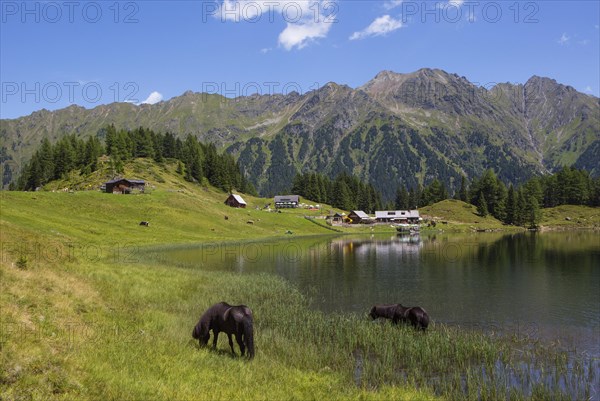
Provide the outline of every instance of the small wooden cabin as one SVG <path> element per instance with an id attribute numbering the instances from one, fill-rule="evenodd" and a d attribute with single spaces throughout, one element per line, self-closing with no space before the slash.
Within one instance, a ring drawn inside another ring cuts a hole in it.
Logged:
<path id="1" fill-rule="evenodd" d="M 132 179 L 119 178 L 109 181 L 104 184 L 104 189 L 106 193 L 121 194 L 129 194 L 135 191 L 144 192 L 145 186 L 145 181 Z"/>
<path id="2" fill-rule="evenodd" d="M 286 195 L 282 196 L 275 196 L 274 198 L 274 202 L 275 208 L 295 208 L 299 207 L 299 195 Z"/>
<path id="3" fill-rule="evenodd" d="M 371 219 L 365 212 L 361 211 L 351 211 L 351 212 L 348 216 L 348 217 L 352 222 L 354 224 L 364 223 L 368 223 L 371 222 Z"/>
<path id="4" fill-rule="evenodd" d="M 231 207 L 240 208 L 246 208 L 247 204 L 241 196 L 236 194 L 230 194 L 224 203 L 229 206 Z"/>
<path id="5" fill-rule="evenodd" d="M 346 217 L 345 214 L 341 213 L 336 213 L 332 216 L 330 216 L 330 221 L 331 225 L 341 225 L 343 224 Z"/>

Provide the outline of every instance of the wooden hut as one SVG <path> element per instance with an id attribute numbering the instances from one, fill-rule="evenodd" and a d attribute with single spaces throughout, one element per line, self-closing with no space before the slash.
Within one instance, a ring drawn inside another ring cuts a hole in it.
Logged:
<path id="1" fill-rule="evenodd" d="M 348 216 L 348 217 L 352 222 L 354 224 L 364 223 L 368 223 L 371 222 L 371 219 L 365 212 L 361 211 L 351 211 L 351 212 Z"/>
<path id="2" fill-rule="evenodd" d="M 106 182 L 103 187 L 106 193 L 121 194 L 129 194 L 135 191 L 144 192 L 145 186 L 145 181 L 132 179 L 119 178 Z"/>
<path id="3" fill-rule="evenodd" d="M 247 204 L 241 196 L 236 194 L 230 194 L 224 203 L 229 206 L 231 207 L 240 208 L 246 208 Z"/>
<path id="4" fill-rule="evenodd" d="M 341 225 L 343 224 L 346 217 L 347 216 L 343 213 L 336 213 L 332 216 L 330 216 L 330 224 L 333 225 Z"/>

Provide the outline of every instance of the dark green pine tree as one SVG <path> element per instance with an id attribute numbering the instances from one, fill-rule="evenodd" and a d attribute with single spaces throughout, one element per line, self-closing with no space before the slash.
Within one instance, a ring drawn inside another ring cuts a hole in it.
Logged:
<path id="1" fill-rule="evenodd" d="M 553 207 L 558 206 L 558 199 L 560 191 L 557 178 L 557 174 L 548 177 L 544 179 L 543 188 L 544 195 L 543 204 L 544 207 Z"/>
<path id="2" fill-rule="evenodd" d="M 526 198 L 527 203 L 526 210 L 526 221 L 527 225 L 531 228 L 537 228 L 541 220 L 542 216 L 541 210 L 537 198 L 533 196 L 528 197 L 530 198 Z"/>
<path id="3" fill-rule="evenodd" d="M 38 157 L 40 166 L 41 176 L 40 178 L 41 182 L 46 183 L 52 180 L 55 176 L 54 153 L 53 148 L 48 138 L 43 138 L 38 154 Z"/>
<path id="4" fill-rule="evenodd" d="M 517 201 L 512 183 L 509 187 L 507 197 L 505 212 L 505 216 L 504 223 L 511 225 L 515 224 L 515 215 L 517 207 Z"/>
<path id="5" fill-rule="evenodd" d="M 96 136 L 93 136 L 88 138 L 88 139 L 85 143 L 84 157 L 82 167 L 86 168 L 87 167 L 90 172 L 95 171 L 97 168 L 98 157 L 102 156 L 103 150 L 102 145 L 99 140 Z"/>
<path id="6" fill-rule="evenodd" d="M 165 158 L 174 158 L 178 157 L 176 150 L 176 141 L 174 135 L 169 132 L 168 132 L 164 135 L 163 140 L 162 149 L 162 153 Z"/>
<path id="7" fill-rule="evenodd" d="M 191 135 L 188 135 L 183 146 L 183 160 L 185 167 L 185 179 L 188 181 L 194 181 L 201 182 L 203 175 L 203 166 L 201 154 L 202 152 L 200 145 L 195 137 Z M 216 157 L 212 157 L 211 162 L 214 160 L 214 163 L 211 163 L 211 169 L 216 162 Z"/>
<path id="8" fill-rule="evenodd" d="M 106 155 L 110 155 L 114 154 L 113 146 L 117 140 L 117 132 L 115 126 L 111 124 L 105 128 L 105 137 Z"/>
<path id="9" fill-rule="evenodd" d="M 217 166 L 218 160 L 216 148 L 214 144 L 208 144 L 205 149 L 204 164 L 203 166 L 204 170 L 204 174 L 212 185 L 216 184 L 221 173 L 222 172 L 218 171 L 220 167 Z M 189 135 L 186 140 L 186 144 L 191 140 Z M 193 141 L 197 140 L 194 136 Z"/>
<path id="10" fill-rule="evenodd" d="M 477 212 L 481 217 L 485 217 L 487 216 L 489 212 L 488 213 L 487 201 L 484 194 L 482 192 L 479 197 L 477 208 Z"/>
<path id="11" fill-rule="evenodd" d="M 395 202 L 395 206 L 396 210 L 406 210 L 410 209 L 410 205 L 409 194 L 405 186 L 401 185 L 397 190 L 396 193 Z"/>
<path id="12" fill-rule="evenodd" d="M 305 192 L 304 175 L 297 173 L 294 178 L 292 184 L 291 192 L 294 194 L 298 194 L 299 195 L 304 196 Z"/>
<path id="13" fill-rule="evenodd" d="M 39 154 L 37 152 L 32 158 L 29 163 L 27 167 L 25 177 L 24 190 L 34 190 L 44 184 L 41 179 L 43 173 L 41 167 Z"/>
<path id="14" fill-rule="evenodd" d="M 498 219 L 502 221 L 506 218 L 506 210 L 507 191 L 506 187 L 503 182 L 502 183 L 498 178 L 494 194 L 495 196 L 494 210 L 493 216 Z"/>
<path id="15" fill-rule="evenodd" d="M 159 163 L 163 162 L 164 159 L 163 154 L 163 147 L 164 139 L 163 135 L 155 133 L 152 131 L 150 132 L 151 136 L 153 149 L 153 160 Z"/>
<path id="16" fill-rule="evenodd" d="M 307 179 L 304 197 L 312 201 L 319 201 L 321 198 L 320 192 L 316 175 L 315 173 L 309 173 Z"/>
<path id="17" fill-rule="evenodd" d="M 525 225 L 525 221 L 526 217 L 525 214 L 526 202 L 523 190 L 520 187 L 516 192 L 516 206 L 514 214 L 514 225 L 521 226 Z"/>
<path id="18" fill-rule="evenodd" d="M 415 209 L 419 207 L 420 206 L 421 198 L 421 188 L 419 184 L 416 188 L 412 188 L 409 192 L 409 202 L 408 209 Z"/>
<path id="19" fill-rule="evenodd" d="M 81 168 L 87 165 L 85 158 L 86 156 L 86 142 L 77 138 L 74 135 L 71 140 L 73 149 L 74 149 L 75 153 L 74 165 L 73 168 L 76 169 Z"/>
<path id="20" fill-rule="evenodd" d="M 333 185 L 332 198 L 332 206 L 336 207 L 343 210 L 347 210 L 347 211 L 352 209 L 352 202 L 350 196 L 350 190 L 347 184 L 343 178 L 339 177 L 335 180 Z"/>
<path id="21" fill-rule="evenodd" d="M 76 167 L 76 156 L 75 151 L 73 148 L 71 140 L 65 137 L 58 142 L 54 148 L 54 164 L 55 168 L 54 173 L 54 178 L 58 179 L 69 172 Z"/>
<path id="22" fill-rule="evenodd" d="M 447 191 L 444 185 L 441 181 L 436 178 L 423 190 L 422 197 L 422 205 L 430 205 L 441 201 L 447 198 Z"/>
<path id="23" fill-rule="evenodd" d="M 326 198 L 326 191 L 324 187 L 323 182 L 322 175 L 317 173 L 315 173 L 315 192 L 318 196 L 314 200 L 318 203 L 323 203 L 325 198 Z"/>
<path id="24" fill-rule="evenodd" d="M 134 150 L 133 157 L 139 157 L 150 158 L 154 157 L 154 146 L 150 131 L 141 127 L 132 132 L 130 135 L 134 143 Z"/>

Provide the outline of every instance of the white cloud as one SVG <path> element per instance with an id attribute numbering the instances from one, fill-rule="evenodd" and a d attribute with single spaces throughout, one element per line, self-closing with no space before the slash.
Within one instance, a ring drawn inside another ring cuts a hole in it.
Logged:
<path id="1" fill-rule="evenodd" d="M 151 93 L 146 100 L 142 101 L 141 104 L 155 104 L 163 100 L 163 95 L 160 93 L 156 91 L 155 91 Z"/>
<path id="2" fill-rule="evenodd" d="M 224 22 L 246 22 L 250 23 L 267 22 L 271 23 L 281 20 L 286 21 L 286 28 L 278 35 L 278 44 L 287 50 L 301 49 L 317 39 L 326 37 L 333 23 L 337 22 L 336 18 L 338 9 L 335 0 L 280 0 L 276 1 L 268 0 L 223 0 L 218 9 L 213 16 Z M 264 54 L 271 50 L 271 48 L 264 48 L 259 51 Z"/>
<path id="3" fill-rule="evenodd" d="M 388 0 L 383 4 L 384 9 L 389 10 L 399 7 L 402 4 L 403 0 Z"/>
<path id="4" fill-rule="evenodd" d="M 462 6 L 464 4 L 464 0 L 449 0 L 448 3 L 448 4 L 453 6 L 458 7 Z"/>
<path id="5" fill-rule="evenodd" d="M 565 45 L 569 43 L 570 37 L 565 33 L 563 33 L 561 37 L 557 42 L 557 43 L 561 45 Z"/>
<path id="6" fill-rule="evenodd" d="M 351 35 L 349 39 L 352 40 L 363 39 L 367 37 L 374 36 L 378 36 L 385 35 L 398 29 L 403 26 L 401 21 L 393 18 L 388 15 L 383 16 L 375 19 L 368 27 L 361 31 L 355 32 Z"/>
<path id="7" fill-rule="evenodd" d="M 593 88 L 592 90 L 591 86 L 588 85 L 584 90 L 586 93 L 593 93 Z"/>
<path id="8" fill-rule="evenodd" d="M 326 37 L 328 32 L 331 27 L 331 23 L 323 22 L 316 22 L 310 21 L 300 24 L 296 24 L 288 23 L 286 28 L 280 33 L 278 41 L 280 45 L 284 47 L 287 50 L 291 50 L 295 47 L 300 50 L 317 39 Z"/>
<path id="9" fill-rule="evenodd" d="M 263 54 L 265 54 L 271 51 L 273 49 L 271 48 L 262 48 L 261 50 L 260 48 L 260 53 Z"/>

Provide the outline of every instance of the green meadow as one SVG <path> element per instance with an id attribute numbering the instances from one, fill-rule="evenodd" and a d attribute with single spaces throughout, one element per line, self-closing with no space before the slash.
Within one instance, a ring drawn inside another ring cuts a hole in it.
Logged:
<path id="1" fill-rule="evenodd" d="M 154 187 L 148 194 L 124 196 L 105 194 L 95 191 L 55 192 L 0 192 L 0 241 L 2 248 L 0 271 L 0 399 L 5 400 L 320 400 L 539 399 L 568 399 L 567 395 L 541 384 L 533 384 L 527 392 L 508 388 L 505 382 L 516 375 L 530 381 L 540 369 L 551 377 L 568 369 L 566 355 L 542 345 L 533 346 L 522 338 L 505 338 L 433 323 L 426 334 L 408 328 L 370 321 L 366 316 L 326 314 L 310 309 L 308 298 L 282 279 L 267 275 L 244 275 L 162 264 L 145 258 L 144 248 L 168 244 L 205 243 L 334 234 L 330 230 L 303 217 L 310 212 L 314 217 L 327 212 L 298 210 L 275 213 L 256 209 L 271 200 L 247 197 L 248 209 L 230 209 L 223 204 L 225 193 L 182 181 L 167 169 L 165 173 L 151 165 L 136 165 L 138 176 L 149 180 Z M 217 351 L 199 347 L 190 334 L 201 313 L 211 304 L 221 301 L 247 304 L 254 310 L 256 358 L 252 360 L 231 356 L 225 335 L 220 336 Z M 594 381 L 595 368 L 578 364 L 581 373 L 575 380 Z M 141 220 L 150 221 L 150 227 L 138 226 Z"/>

